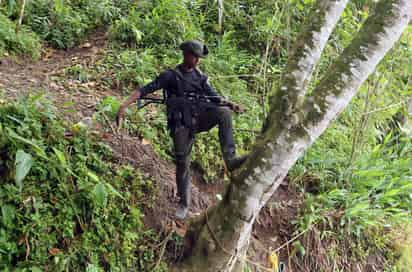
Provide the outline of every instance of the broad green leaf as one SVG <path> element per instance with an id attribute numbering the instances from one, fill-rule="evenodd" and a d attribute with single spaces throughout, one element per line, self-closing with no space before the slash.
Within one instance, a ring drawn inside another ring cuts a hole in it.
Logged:
<path id="1" fill-rule="evenodd" d="M 98 182 L 100 181 L 99 177 L 94 173 L 90 171 L 88 171 L 87 174 L 93 181 Z"/>
<path id="2" fill-rule="evenodd" d="M 412 183 L 408 183 L 410 184 L 406 184 L 400 187 L 399 189 L 403 192 L 407 192 L 407 191 L 412 189 Z"/>
<path id="3" fill-rule="evenodd" d="M 32 166 L 33 162 L 32 156 L 30 154 L 26 153 L 22 150 L 18 150 L 16 154 L 15 166 L 16 168 L 15 180 L 16 184 L 21 192 L 23 185 L 23 181 L 26 176 L 29 172 Z"/>
<path id="4" fill-rule="evenodd" d="M 54 3 L 55 9 L 57 13 L 61 13 L 63 11 L 64 7 L 64 0 L 55 0 Z"/>
<path id="5" fill-rule="evenodd" d="M 108 194 L 105 186 L 103 183 L 99 183 L 97 184 L 96 184 L 93 190 L 93 192 L 94 198 L 98 206 L 99 205 L 101 207 L 105 207 L 107 204 Z"/>
<path id="6" fill-rule="evenodd" d="M 389 198 L 397 195 L 403 192 L 402 191 L 399 187 L 399 189 L 393 189 L 388 191 L 384 193 L 383 198 Z"/>
<path id="7" fill-rule="evenodd" d="M 57 149 L 53 147 L 53 150 L 62 166 L 65 167 L 67 167 L 67 161 L 66 161 L 64 153 Z"/>
<path id="8" fill-rule="evenodd" d="M 7 118 L 16 122 L 22 126 L 24 126 L 24 122 L 23 122 L 20 120 L 10 115 L 7 115 Z"/>
<path id="9" fill-rule="evenodd" d="M 9 136 L 13 138 L 29 145 L 33 147 L 37 154 L 41 157 L 46 160 L 48 160 L 48 159 L 44 150 L 39 146 L 32 141 L 24 138 L 17 134 L 12 130 L 8 128 L 6 128 Z"/>
<path id="10" fill-rule="evenodd" d="M 369 209 L 370 209 L 370 204 L 366 202 L 361 202 L 350 208 L 346 210 L 346 214 L 349 216 L 356 216 L 363 213 L 364 212 Z"/>
<path id="11" fill-rule="evenodd" d="M 306 255 L 306 251 L 304 247 L 301 243 L 300 241 L 297 241 L 293 243 L 294 251 L 296 252 L 298 252 L 302 255 L 300 256 L 304 256 Z"/>
<path id="12" fill-rule="evenodd" d="M 107 183 L 106 185 L 110 192 L 116 196 L 117 196 L 123 200 L 125 200 L 125 198 L 114 188 L 111 184 Z"/>
<path id="13" fill-rule="evenodd" d="M 13 225 L 13 220 L 15 217 L 15 207 L 10 205 L 4 205 L 1 207 L 1 211 L 2 217 L 1 216 L 2 222 L 3 224 L 8 227 L 12 227 Z"/>
<path id="14" fill-rule="evenodd" d="M 42 270 L 38 267 L 36 266 L 31 268 L 31 272 L 42 272 Z"/>
<path id="15" fill-rule="evenodd" d="M 100 272 L 100 270 L 96 265 L 88 263 L 90 264 L 87 265 L 86 272 Z"/>
<path id="16" fill-rule="evenodd" d="M 13 12 L 13 10 L 16 4 L 16 1 L 14 0 L 8 0 L 8 16 L 11 16 Z"/>

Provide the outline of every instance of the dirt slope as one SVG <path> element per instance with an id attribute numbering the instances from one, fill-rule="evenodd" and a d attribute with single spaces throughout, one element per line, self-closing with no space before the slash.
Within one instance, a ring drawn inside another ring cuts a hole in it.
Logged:
<path id="1" fill-rule="evenodd" d="M 61 77 L 65 75 L 65 69 L 75 64 L 90 65 L 103 56 L 107 43 L 107 38 L 105 32 L 99 30 L 80 46 L 76 48 L 68 50 L 56 50 L 46 47 L 39 62 L 25 59 L 7 58 L 0 60 L 0 89 L 6 98 L 15 98 L 30 93 L 42 92 L 57 105 L 63 105 L 63 108 L 75 108 L 75 113 L 69 117 L 79 120 L 84 116 L 89 116 L 94 112 L 96 103 L 103 97 L 110 95 L 119 96 L 116 92 L 96 82 L 88 82 L 88 87 L 94 91 L 90 94 L 74 80 L 61 81 Z"/>

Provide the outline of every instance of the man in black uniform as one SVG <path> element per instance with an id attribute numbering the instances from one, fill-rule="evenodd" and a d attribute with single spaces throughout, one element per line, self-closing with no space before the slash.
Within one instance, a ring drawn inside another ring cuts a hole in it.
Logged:
<path id="1" fill-rule="evenodd" d="M 242 109 L 234 103 L 225 101 L 225 106 L 219 106 L 219 102 L 224 101 L 209 84 L 207 77 L 196 68 L 199 62 L 199 58 L 204 57 L 208 54 L 207 47 L 198 41 L 188 41 L 181 44 L 180 48 L 183 52 L 183 63 L 179 65 L 174 69 L 167 70 L 159 75 L 155 80 L 134 92 L 121 106 L 117 115 L 117 122 L 120 123 L 124 115 L 125 109 L 140 98 L 157 90 L 162 89 L 165 91 L 167 99 L 166 103 L 167 107 L 168 125 L 174 143 L 176 167 L 176 179 L 178 195 L 180 199 L 179 206 L 176 212 L 176 216 L 180 219 L 185 219 L 190 203 L 190 154 L 196 133 L 207 131 L 217 125 L 219 128 L 219 139 L 223 156 L 227 169 L 231 171 L 237 168 L 245 161 L 246 157 L 236 157 L 235 154 L 236 149 L 233 137 L 231 111 L 232 110 L 236 112 Z M 195 97 L 206 97 L 210 102 L 200 101 Z"/>

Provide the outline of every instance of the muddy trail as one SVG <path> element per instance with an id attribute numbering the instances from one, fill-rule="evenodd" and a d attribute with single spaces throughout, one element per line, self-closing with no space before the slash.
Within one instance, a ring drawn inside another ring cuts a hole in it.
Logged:
<path id="1" fill-rule="evenodd" d="M 64 117 L 73 123 L 93 115 L 96 111 L 96 106 L 100 100 L 107 96 L 114 96 L 121 99 L 120 91 L 97 80 L 84 83 L 65 78 L 65 69 L 79 63 L 87 67 L 103 57 L 108 47 L 107 37 L 105 31 L 97 31 L 78 47 L 65 51 L 46 48 L 39 61 L 31 61 L 9 58 L 0 60 L 0 98 L 9 99 L 16 99 L 27 94 L 42 93 L 58 107 Z M 111 128 L 100 128 L 103 140 L 111 146 L 117 165 L 128 164 L 138 168 L 155 182 L 158 188 L 156 205 L 145 212 L 145 224 L 161 233 L 165 236 L 171 229 L 181 236 L 185 235 L 186 227 L 185 222 L 175 221 L 174 214 L 177 204 L 176 199 L 175 172 L 173 162 L 163 160 L 155 152 L 150 144 L 137 137 L 132 137 L 124 133 L 115 131 L 112 124 Z M 259 263 L 263 266 L 268 267 L 268 255 L 275 249 L 281 260 L 290 268 L 295 266 L 289 258 L 292 254 L 291 243 L 295 234 L 292 222 L 295 218 L 302 203 L 303 195 L 285 181 L 263 210 L 255 225 L 248 257 L 251 261 Z M 224 192 L 225 185 L 223 181 L 217 181 L 212 184 L 206 184 L 199 171 L 193 169 L 192 203 L 189 213 L 189 218 L 194 217 L 200 214 L 217 201 L 216 195 Z M 254 271 L 265 271 L 255 266 Z M 291 268 L 286 271 L 299 271 Z"/>
<path id="2" fill-rule="evenodd" d="M 90 66 L 103 57 L 107 46 L 107 34 L 102 30 L 98 30 L 79 46 L 69 50 L 56 50 L 47 46 L 43 51 L 40 60 L 36 61 L 26 59 L 12 58 L 5 58 L 0 60 L 0 88 L 6 98 L 15 98 L 29 94 L 38 93 L 42 93 L 62 110 L 67 109 L 73 109 L 67 118 L 76 121 L 81 119 L 85 116 L 91 116 L 95 111 L 96 105 L 101 98 L 110 95 L 119 97 L 118 93 L 112 89 L 97 81 L 88 81 L 86 84 L 73 79 L 67 78 L 66 69 L 75 65 Z M 61 113 L 66 115 L 66 111 Z"/>

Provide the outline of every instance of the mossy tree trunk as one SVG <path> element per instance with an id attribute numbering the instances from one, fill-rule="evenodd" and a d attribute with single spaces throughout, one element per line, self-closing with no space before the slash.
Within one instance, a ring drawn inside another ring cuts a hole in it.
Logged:
<path id="1" fill-rule="evenodd" d="M 311 76 L 329 37 L 348 1 L 330 0 L 319 0 L 315 5 L 304 30 L 300 35 L 293 50 L 279 89 L 271 99 L 271 110 L 262 130 L 262 134 L 255 145 L 249 159 L 242 168 L 233 176 L 222 201 L 191 224 L 191 228 L 186 235 L 192 246 L 190 255 L 176 270 L 181 271 L 241 271 L 248 246 L 253 224 L 261 209 L 273 194 L 296 161 L 309 146 L 319 137 L 338 114 L 343 111 L 362 84 L 400 37 L 412 17 L 412 0 L 381 0 L 353 41 L 330 67 L 327 74 L 315 88 L 310 96 L 305 95 Z"/>

